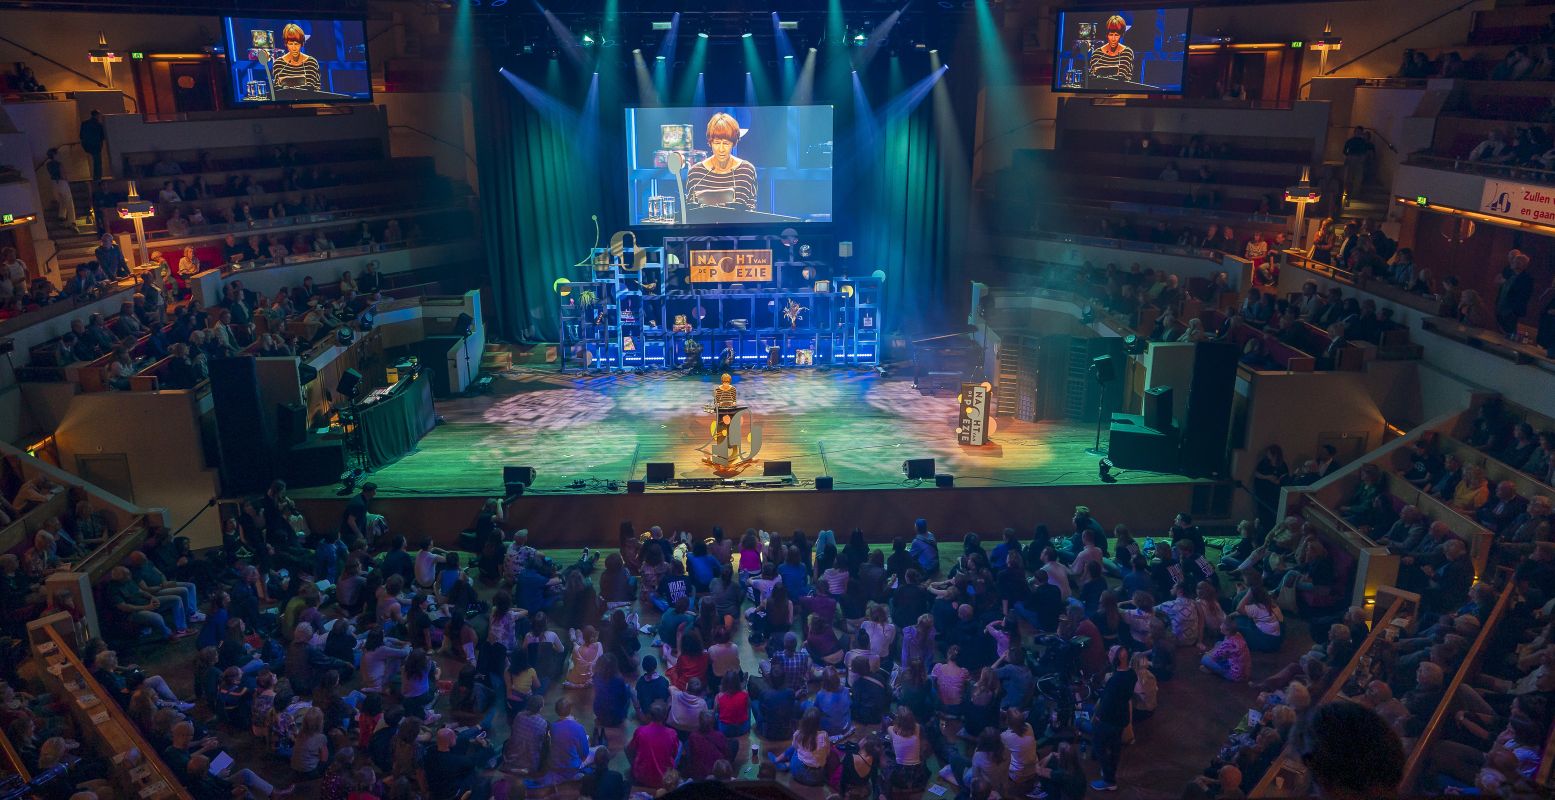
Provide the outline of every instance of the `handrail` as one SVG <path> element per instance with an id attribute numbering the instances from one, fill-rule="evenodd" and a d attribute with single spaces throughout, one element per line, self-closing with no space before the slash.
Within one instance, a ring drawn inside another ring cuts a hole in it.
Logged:
<path id="1" fill-rule="evenodd" d="M 1550 789 L 1555 789 L 1555 759 L 1546 757 L 1541 759 L 1540 766 L 1534 780 L 1534 785 L 1539 788 Z M 1555 744 L 1555 725 L 1551 729 L 1542 753 L 1547 754 L 1554 752 Z"/>
<path id="2" fill-rule="evenodd" d="M 131 551 L 138 547 L 148 529 L 148 523 L 145 515 L 137 515 L 125 526 L 102 543 L 78 563 L 74 567 L 73 571 L 88 575 L 90 583 L 95 584 L 103 577 Z"/>
<path id="3" fill-rule="evenodd" d="M 1089 245 L 1138 252 L 1194 258 L 1200 258 L 1218 263 L 1230 255 L 1221 251 L 1170 245 L 1160 245 L 1123 239 L 1057 232 L 1034 232 L 1018 234 L 1024 237 L 1043 239 L 1065 243 Z"/>
<path id="4" fill-rule="evenodd" d="M 1515 581 L 1508 579 L 1500 597 L 1474 641 L 1426 726 L 1417 738 L 1406 762 L 1403 779 L 1399 787 L 1413 787 L 1419 779 L 1431 747 L 1444 728 L 1443 723 L 1450 708 L 1455 705 L 1456 696 L 1471 674 L 1476 671 L 1490 639 L 1505 614 L 1516 587 Z"/>
<path id="5" fill-rule="evenodd" d="M 436 142 L 456 150 L 473 166 L 477 166 L 477 162 L 462 146 L 449 141 L 414 126 L 402 124 L 389 125 L 390 130 L 398 128 L 405 129 L 421 135 Z"/>
<path id="6" fill-rule="evenodd" d="M 1398 150 L 1387 138 L 1380 130 L 1370 126 L 1361 125 L 1354 127 L 1359 127 L 1373 134 L 1387 146 L 1390 152 L 1397 154 Z"/>
<path id="7" fill-rule="evenodd" d="M 1367 637 L 1345 665 L 1334 677 L 1320 699 L 1313 703 L 1314 707 L 1335 700 L 1342 688 L 1354 674 L 1380 638 L 1383 631 L 1389 627 L 1396 618 L 1405 614 L 1404 606 L 1406 602 L 1405 597 L 1397 597 L 1384 613 L 1374 621 Z M 1300 763 L 1292 754 L 1292 749 L 1288 747 L 1269 768 L 1247 796 L 1253 798 L 1289 797 L 1294 793 L 1291 786 L 1274 787 L 1275 780 L 1282 774 L 1285 766 Z"/>
<path id="8" fill-rule="evenodd" d="M 131 748 L 139 751 L 142 765 L 148 767 L 152 775 L 136 796 L 149 799 L 170 798 L 177 800 L 193 800 L 191 794 L 184 788 L 182 777 L 175 774 L 138 729 L 124 710 L 118 707 L 114 699 L 96 679 L 74 651 L 64 640 L 52 624 L 33 627 L 34 636 L 45 636 L 86 691 L 96 696 L 107 718 L 100 723 L 78 717 L 78 725 L 99 737 L 111 755 L 126 754 Z M 74 712 L 90 717 L 88 710 L 80 706 L 73 696 L 65 701 Z M 150 792 L 158 783 L 164 784 L 160 792 Z M 64 680 L 61 674 L 53 676 L 62 684 Z M 126 761 L 117 766 L 128 769 Z"/>
<path id="9" fill-rule="evenodd" d="M 1529 167 L 1471 162 L 1467 158 L 1435 155 L 1427 153 L 1416 153 L 1408 156 L 1404 164 L 1408 166 L 1417 166 L 1499 178 L 1520 178 L 1555 184 L 1555 171 Z"/>
<path id="10" fill-rule="evenodd" d="M 101 88 L 118 91 L 120 96 L 130 100 L 137 112 L 139 111 L 139 104 L 136 99 L 122 90 L 104 83 L 96 78 L 75 69 L 29 47 L 6 37 L 0 35 L 0 40 L 22 50 L 31 56 L 42 59 L 56 66 L 84 79 Z M 66 94 L 70 92 L 60 92 Z"/>
<path id="11" fill-rule="evenodd" d="M 1317 75 L 1298 86 L 1297 95 L 1302 95 L 1304 90 L 1308 89 L 1315 78 L 1320 77 L 1328 77 L 1384 48 L 1389 46 L 1426 27 L 1450 15 L 1479 4 L 1480 0 L 1466 0 L 1459 5 L 1439 14 L 1406 30 L 1321 74 Z"/>
<path id="12" fill-rule="evenodd" d="M 0 755 L 3 755 L 4 765 L 17 775 L 24 782 L 30 781 L 32 777 L 23 760 L 9 739 L 8 734 L 0 733 Z"/>

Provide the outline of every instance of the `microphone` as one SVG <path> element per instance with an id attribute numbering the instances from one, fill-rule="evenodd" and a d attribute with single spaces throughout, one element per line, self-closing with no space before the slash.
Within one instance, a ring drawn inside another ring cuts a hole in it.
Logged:
<path id="1" fill-rule="evenodd" d="M 593 247 L 596 248 L 598 247 L 600 235 L 597 214 L 591 214 L 591 219 L 593 222 L 595 229 L 595 238 Z"/>

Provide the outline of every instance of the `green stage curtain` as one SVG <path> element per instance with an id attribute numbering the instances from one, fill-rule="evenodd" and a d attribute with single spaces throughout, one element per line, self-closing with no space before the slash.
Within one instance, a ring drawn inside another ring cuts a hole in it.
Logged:
<path id="1" fill-rule="evenodd" d="M 558 337 L 557 300 L 553 285 L 556 279 L 575 275 L 572 265 L 586 258 L 595 237 L 591 214 L 599 214 L 604 243 L 610 235 L 608 209 L 602 207 L 604 189 L 611 184 L 601 164 L 612 164 L 615 156 L 601 151 L 612 145 L 595 140 L 585 153 L 576 119 L 570 121 L 542 111 L 526 100 L 494 68 L 478 70 L 474 103 L 483 231 L 489 273 L 500 330 L 511 339 L 528 333 L 553 342 Z"/>
<path id="2" fill-rule="evenodd" d="M 857 216 L 858 245 L 855 272 L 884 271 L 884 330 L 914 336 L 943 332 L 950 321 L 964 316 L 966 289 L 962 278 L 970 192 L 963 157 L 937 128 L 930 100 L 923 103 L 918 109 L 881 127 L 876 143 L 878 151 L 860 160 L 869 166 L 857 178 L 860 201 L 849 210 Z"/>

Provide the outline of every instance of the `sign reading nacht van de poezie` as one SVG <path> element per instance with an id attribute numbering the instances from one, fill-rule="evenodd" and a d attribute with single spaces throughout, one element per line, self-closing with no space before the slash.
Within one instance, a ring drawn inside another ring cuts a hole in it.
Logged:
<path id="1" fill-rule="evenodd" d="M 761 250 L 690 250 L 690 283 L 772 282 L 773 251 L 769 249 Z"/>

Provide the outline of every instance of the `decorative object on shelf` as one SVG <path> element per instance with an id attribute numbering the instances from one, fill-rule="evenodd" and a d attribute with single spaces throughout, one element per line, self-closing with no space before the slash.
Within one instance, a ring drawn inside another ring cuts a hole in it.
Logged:
<path id="1" fill-rule="evenodd" d="M 687 315 L 683 314 L 676 314 L 673 321 L 672 332 L 677 333 L 691 333 L 693 329 L 688 320 Z"/>
<path id="2" fill-rule="evenodd" d="M 792 329 L 797 329 L 797 324 L 804 312 L 809 310 L 808 307 L 801 306 L 794 299 L 789 299 L 786 304 L 782 313 L 784 318 L 788 320 Z"/>
<path id="3" fill-rule="evenodd" d="M 813 366 L 813 351 L 809 349 L 799 349 L 795 351 L 795 357 L 794 362 L 796 366 Z"/>

